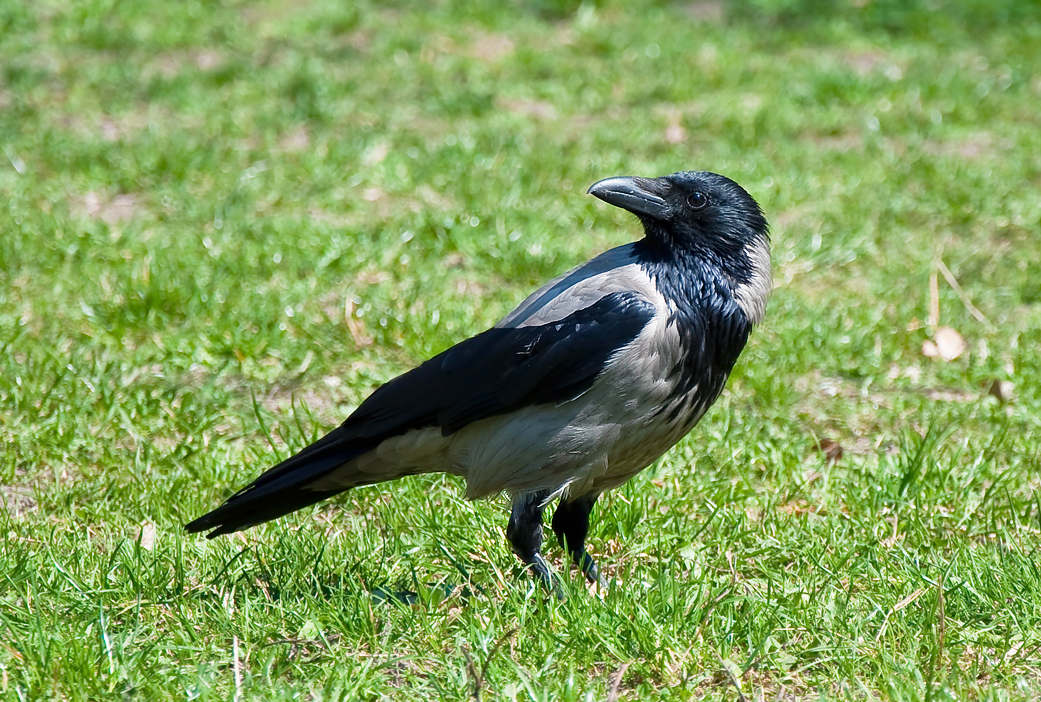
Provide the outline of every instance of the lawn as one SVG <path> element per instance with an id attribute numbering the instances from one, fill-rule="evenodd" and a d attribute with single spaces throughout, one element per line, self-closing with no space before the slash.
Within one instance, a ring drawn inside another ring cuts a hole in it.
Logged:
<path id="1" fill-rule="evenodd" d="M 556 0 L 449 2 L 0 0 L 0 700 L 126 700 L 689 700 L 1031 700 L 1041 696 L 1041 136 L 1041 7 L 1016 0 L 752 0 L 639 3 Z M 762 205 L 772 225 L 775 293 L 722 398 L 690 436 L 658 463 L 598 503 L 588 544 L 611 582 L 607 592 L 589 592 L 554 543 L 547 550 L 569 596 L 560 602 L 529 582 L 505 541 L 506 500 L 467 503 L 457 479 L 430 475 L 362 489 L 250 531 L 210 542 L 181 528 L 263 470 L 337 424 L 377 385 L 494 322 L 543 281 L 640 233 L 634 217 L 583 194 L 590 183 L 610 175 L 661 175 L 684 169 L 714 170 L 739 181 Z"/>

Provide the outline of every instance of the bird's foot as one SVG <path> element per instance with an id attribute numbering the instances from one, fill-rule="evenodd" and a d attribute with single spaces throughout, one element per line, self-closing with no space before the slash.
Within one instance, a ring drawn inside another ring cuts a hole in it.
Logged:
<path id="1" fill-rule="evenodd" d="M 542 514 L 546 497 L 545 491 L 515 498 L 512 508 L 510 520 L 507 529 L 507 537 L 515 553 L 526 565 L 536 580 L 540 582 L 559 599 L 563 599 L 563 593 L 559 582 L 553 574 L 540 552 L 543 539 Z"/>
<path id="2" fill-rule="evenodd" d="M 538 583 L 548 591 L 552 593 L 557 599 L 563 601 L 565 597 L 560 581 L 551 571 L 548 564 L 540 553 L 536 552 L 526 564 L 534 579 Z"/>
<path id="3" fill-rule="evenodd" d="M 601 574 L 595 561 L 587 552 L 583 552 L 580 558 L 576 559 L 578 565 L 589 583 L 597 586 L 603 590 L 607 590 L 607 581 Z"/>

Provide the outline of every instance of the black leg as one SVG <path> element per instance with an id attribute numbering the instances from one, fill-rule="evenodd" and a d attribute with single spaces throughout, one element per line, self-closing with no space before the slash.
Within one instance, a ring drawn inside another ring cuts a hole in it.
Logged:
<path id="1" fill-rule="evenodd" d="M 540 492 L 518 496 L 514 499 L 507 531 L 507 536 L 515 553 L 531 570 L 535 577 L 552 590 L 557 591 L 556 584 L 547 564 L 540 553 L 543 537 L 542 514 L 547 493 Z"/>
<path id="2" fill-rule="evenodd" d="M 585 551 L 585 542 L 589 525 L 589 515 L 599 495 L 580 497 L 570 501 L 561 500 L 552 519 L 552 528 L 561 544 L 570 554 L 575 564 L 579 566 L 589 582 L 603 585 L 597 565 L 591 556 Z"/>

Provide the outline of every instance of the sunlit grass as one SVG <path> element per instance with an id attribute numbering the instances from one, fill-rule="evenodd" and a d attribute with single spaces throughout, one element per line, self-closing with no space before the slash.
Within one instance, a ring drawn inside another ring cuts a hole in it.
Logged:
<path id="1" fill-rule="evenodd" d="M 351 4 L 320 0 L 307 3 L 0 3 L 0 495 L 0 695 L 5 699 L 467 699 L 601 700 L 615 688 L 621 699 L 736 699 L 730 672 L 748 699 L 1035 699 L 1039 690 L 1041 575 L 1038 566 L 1041 297 L 1036 279 L 1041 212 L 1039 12 L 1028 3 L 600 3 Z M 776 293 L 724 396 L 700 426 L 658 465 L 600 501 L 589 541 L 613 586 L 592 595 L 547 544 L 571 596 L 560 603 L 530 585 L 504 539 L 505 501 L 467 503 L 457 480 L 430 475 L 357 490 L 319 507 L 216 542 L 182 534 L 181 525 L 340 420 L 378 384 L 495 321 L 544 280 L 639 233 L 633 218 L 583 195 L 590 182 L 616 174 L 658 175 L 691 168 L 719 171 L 746 185 L 773 223 Z M 963 353 L 949 363 L 922 353 L 945 325 L 967 341 Z"/>

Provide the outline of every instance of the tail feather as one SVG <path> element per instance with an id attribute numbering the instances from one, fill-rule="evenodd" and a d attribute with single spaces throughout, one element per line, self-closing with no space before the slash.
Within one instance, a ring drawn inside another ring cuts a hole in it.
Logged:
<path id="1" fill-rule="evenodd" d="M 348 487 L 333 489 L 312 489 L 308 486 L 370 449 L 369 445 L 360 445 L 355 441 L 347 441 L 336 431 L 268 470 L 253 482 L 230 497 L 218 508 L 185 525 L 186 532 L 195 533 L 212 529 L 207 538 L 230 533 L 272 520 L 345 491 Z"/>

